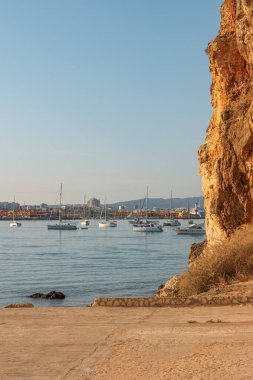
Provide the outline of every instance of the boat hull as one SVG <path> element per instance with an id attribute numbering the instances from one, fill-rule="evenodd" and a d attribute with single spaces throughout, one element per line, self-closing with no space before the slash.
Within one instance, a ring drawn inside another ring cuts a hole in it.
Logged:
<path id="1" fill-rule="evenodd" d="M 90 223 L 90 221 L 88 220 L 83 220 L 80 222 L 81 228 L 82 229 L 88 229 L 88 227 Z"/>
<path id="2" fill-rule="evenodd" d="M 90 221 L 88 220 L 82 220 L 80 224 L 82 225 L 80 226 L 89 226 L 90 225 Z"/>
<path id="3" fill-rule="evenodd" d="M 171 227 L 181 226 L 181 223 L 177 220 L 168 220 L 168 221 L 163 223 L 163 226 L 173 226 Z"/>
<path id="4" fill-rule="evenodd" d="M 137 225 L 133 226 L 133 231 L 136 232 L 162 232 L 163 230 L 162 226 L 158 225 Z"/>
<path id="5" fill-rule="evenodd" d="M 108 221 L 104 222 L 99 222 L 99 228 L 117 227 L 117 222 L 115 221 Z"/>
<path id="6" fill-rule="evenodd" d="M 178 235 L 203 235 L 205 234 L 205 230 L 204 229 L 200 230 L 202 229 L 190 229 L 184 228 L 186 229 L 180 228 L 176 229 L 175 230 Z"/>
<path id="7" fill-rule="evenodd" d="M 14 222 L 16 221 L 10 223 L 10 227 L 21 227 L 22 225 L 22 223 L 18 222 Z"/>
<path id="8" fill-rule="evenodd" d="M 67 224 L 61 224 L 47 225 L 48 230 L 77 230 L 77 226 L 74 224 L 70 224 L 71 223 Z"/>

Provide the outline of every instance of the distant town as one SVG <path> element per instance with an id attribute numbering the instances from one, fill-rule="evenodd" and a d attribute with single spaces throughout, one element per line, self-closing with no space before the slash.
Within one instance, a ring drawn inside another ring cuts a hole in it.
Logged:
<path id="1" fill-rule="evenodd" d="M 190 198 L 178 198 L 173 200 L 167 200 L 159 198 L 154 198 L 149 200 L 149 206 L 146 212 L 145 207 L 145 199 L 142 199 L 106 205 L 106 213 L 108 218 L 126 219 L 146 216 L 147 213 L 149 217 L 162 219 L 172 217 L 184 219 L 189 218 L 205 218 L 205 211 L 203 207 L 203 197 L 198 198 L 194 197 Z M 101 218 L 105 209 L 105 205 L 101 203 L 100 199 L 92 198 L 85 204 L 69 204 L 61 205 L 60 209 L 58 205 L 49 205 L 45 203 L 38 205 L 21 205 L 17 202 L 0 202 L 0 220 L 11 220 L 15 212 L 15 219 L 41 220 L 58 219 L 60 213 L 63 219 L 73 219 L 92 218 L 97 219 Z M 160 207 L 166 205 L 169 207 Z"/>

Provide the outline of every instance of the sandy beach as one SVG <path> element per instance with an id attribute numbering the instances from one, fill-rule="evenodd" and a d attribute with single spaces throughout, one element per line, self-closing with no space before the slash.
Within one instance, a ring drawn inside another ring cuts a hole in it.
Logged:
<path id="1" fill-rule="evenodd" d="M 168 308 L 66 308 L 0 309 L 0 379 L 31 379 L 35 380 L 58 379 L 84 380 L 123 379 L 253 379 L 253 305 L 240 306 Z"/>

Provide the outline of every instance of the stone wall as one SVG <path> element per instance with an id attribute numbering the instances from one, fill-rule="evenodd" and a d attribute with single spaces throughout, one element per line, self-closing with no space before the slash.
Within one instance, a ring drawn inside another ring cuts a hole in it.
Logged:
<path id="1" fill-rule="evenodd" d="M 162 297 L 162 298 L 154 296 L 155 297 L 121 298 L 96 298 L 91 306 L 95 307 L 99 306 L 120 307 L 169 307 L 167 306 L 175 307 L 179 306 L 181 307 L 185 306 L 212 305 L 222 305 L 245 304 L 249 303 L 253 304 L 253 294 L 249 295 L 241 296 L 230 295 L 202 296 L 180 297 Z"/>

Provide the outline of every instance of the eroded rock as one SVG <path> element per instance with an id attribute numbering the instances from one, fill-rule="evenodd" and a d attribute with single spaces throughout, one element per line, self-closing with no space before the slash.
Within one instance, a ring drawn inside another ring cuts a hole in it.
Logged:
<path id="1" fill-rule="evenodd" d="M 207 241 L 208 245 L 227 239 L 241 226 L 247 224 L 253 224 L 253 19 L 252 15 L 253 7 L 252 1 L 242 0 L 225 0 L 221 8 L 221 25 L 217 37 L 209 44 L 207 49 L 210 61 L 210 69 L 212 77 L 211 95 L 212 99 L 213 113 L 207 133 L 205 144 L 200 147 L 199 152 L 200 171 L 203 181 L 203 189 L 205 200 Z"/>
<path id="2" fill-rule="evenodd" d="M 206 240 L 205 240 L 200 243 L 193 243 L 190 248 L 190 252 L 188 262 L 189 267 L 203 252 L 206 246 Z"/>
<path id="3" fill-rule="evenodd" d="M 50 291 L 50 292 L 46 294 L 40 293 L 35 293 L 29 296 L 31 298 L 37 298 L 54 299 L 64 299 L 65 297 L 65 296 L 62 292 L 56 291 Z"/>
<path id="4" fill-rule="evenodd" d="M 174 296 L 178 294 L 182 280 L 184 279 L 184 274 L 179 274 L 181 275 L 176 275 L 171 278 L 171 279 L 167 281 L 163 287 L 158 287 L 157 292 L 157 296 L 162 297 Z"/>

